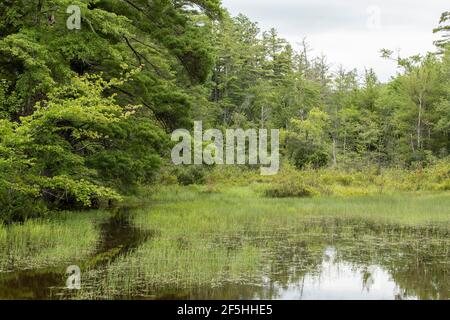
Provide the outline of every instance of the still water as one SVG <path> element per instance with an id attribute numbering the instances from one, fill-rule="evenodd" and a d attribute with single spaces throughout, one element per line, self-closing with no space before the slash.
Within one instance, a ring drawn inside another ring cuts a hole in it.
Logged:
<path id="1" fill-rule="evenodd" d="M 449 256 L 435 256 L 434 260 L 422 261 L 409 254 L 396 253 L 391 256 L 379 257 L 389 264 L 383 266 L 372 263 L 364 263 L 351 259 L 346 261 L 341 256 L 339 250 L 332 246 L 327 246 L 322 250 L 321 261 L 315 266 L 305 271 L 293 266 L 292 262 L 286 263 L 287 269 L 262 278 L 261 283 L 245 284 L 229 284 L 214 288 L 200 288 L 183 291 L 177 290 L 164 290 L 158 291 L 152 296 L 145 296 L 141 298 L 172 299 L 256 299 L 291 300 L 437 300 L 446 300 L 450 298 L 450 280 L 449 276 L 450 266 Z"/>
<path id="2" fill-rule="evenodd" d="M 324 299 L 346 300 L 387 299 L 450 299 L 450 261 L 448 232 L 432 235 L 427 231 L 405 241 L 382 233 L 377 236 L 362 239 L 355 237 L 325 239 L 319 235 L 281 235 L 267 243 L 261 243 L 261 248 L 270 243 L 271 249 L 267 253 L 265 263 L 258 281 L 243 279 L 237 282 L 226 282 L 210 287 L 184 288 L 154 288 L 144 292 L 120 293 L 108 298 L 125 299 L 288 299 L 295 300 Z M 69 299 L 77 297 L 77 292 L 64 289 L 66 277 L 64 266 L 54 268 L 0 273 L 0 299 Z M 143 232 L 124 219 L 113 218 L 101 225 L 103 241 L 99 246 L 96 254 L 88 261 L 81 262 L 81 269 L 89 268 L 97 271 L 100 278 L 108 275 L 108 266 L 119 256 L 127 255 L 146 241 L 152 241 L 153 235 Z M 83 282 L 83 286 L 91 286 L 91 292 L 97 292 L 95 284 Z M 91 298 L 103 298 L 95 295 Z"/>
<path id="3" fill-rule="evenodd" d="M 279 286 L 275 283 L 275 291 L 278 292 L 276 299 L 280 299 L 295 300 L 299 299 L 310 300 L 337 300 L 348 299 L 353 300 L 372 299 L 379 300 L 404 298 L 413 299 L 417 299 L 417 296 L 412 296 L 402 297 L 401 289 L 392 278 L 388 271 L 381 267 L 376 265 L 371 265 L 364 267 L 359 266 L 343 261 L 339 261 L 336 248 L 332 247 L 327 247 L 324 251 L 323 260 L 316 273 L 308 273 L 301 281 L 289 283 L 287 286 Z"/>

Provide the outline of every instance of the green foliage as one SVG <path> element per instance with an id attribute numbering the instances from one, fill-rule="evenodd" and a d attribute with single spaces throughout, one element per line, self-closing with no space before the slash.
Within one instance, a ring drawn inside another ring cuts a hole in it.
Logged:
<path id="1" fill-rule="evenodd" d="M 201 184 L 205 182 L 206 176 L 206 169 L 202 166 L 184 166 L 180 167 L 176 167 L 174 170 L 174 173 L 176 177 L 179 184 L 184 185 Z"/>
<path id="2" fill-rule="evenodd" d="M 16 197 L 29 197 L 22 207 L 25 213 L 27 202 L 44 200 L 54 207 L 75 206 L 89 207 L 103 200 L 122 200 L 118 190 L 125 185 L 129 188 L 140 183 L 150 183 L 160 163 L 159 156 L 165 146 L 166 136 L 151 119 L 137 118 L 139 108 L 135 106 L 121 106 L 116 104 L 114 96 L 104 96 L 103 93 L 113 86 L 121 86 L 125 81 L 113 79 L 107 82 L 98 76 L 75 77 L 69 85 L 56 88 L 49 94 L 49 98 L 36 106 L 36 111 L 30 116 L 22 117 L 20 125 L 2 119 L 2 133 L 0 143 L 0 165 L 3 169 L 1 178 L 0 189 L 3 211 L 2 218 L 15 216 Z M 125 76 L 130 78 L 136 72 L 132 71 Z"/>
<path id="3" fill-rule="evenodd" d="M 442 38 L 435 42 L 436 45 L 442 49 L 444 49 L 448 47 L 450 38 L 450 11 L 445 11 L 447 12 L 442 13 L 439 23 L 439 26 L 435 29 L 432 32 L 441 34 Z"/>
<path id="4" fill-rule="evenodd" d="M 394 59 L 390 50 L 382 50 L 382 56 L 398 62 L 399 75 L 385 84 L 380 83 L 372 70 L 367 70 L 362 78 L 355 70 L 331 70 L 325 56 L 312 57 L 306 39 L 297 51 L 273 29 L 263 32 L 255 22 L 242 15 L 233 18 L 222 8 L 219 0 L 157 1 L 74 0 L 16 1 L 6 0 L 0 5 L 0 193 L 1 216 L 8 220 L 37 215 L 53 208 L 93 207 L 109 201 L 119 201 L 123 195 L 132 194 L 137 186 L 154 183 L 155 178 L 164 183 L 197 184 L 212 181 L 210 168 L 184 167 L 169 169 L 158 175 L 162 159 L 167 158 L 170 147 L 166 134 L 174 129 L 190 127 L 192 120 L 204 120 L 204 127 L 224 128 L 228 127 L 282 129 L 282 162 L 305 171 L 303 180 L 297 178 L 298 172 L 289 170 L 294 176 L 292 181 L 284 177 L 277 186 L 280 194 L 290 194 L 285 190 L 292 182 L 293 194 L 304 194 L 363 193 L 363 180 L 316 178 L 316 174 L 325 175 L 353 171 L 378 173 L 368 177 L 375 180 L 385 167 L 426 171 L 450 154 L 450 53 L 447 49 L 448 13 L 444 13 L 436 32 L 443 34 L 440 53 Z M 68 30 L 66 7 L 77 4 L 82 10 L 82 30 Z M 257 182 L 273 181 L 261 177 L 253 178 L 254 173 L 246 168 L 238 168 L 235 173 L 243 180 L 249 177 Z M 427 183 L 425 188 L 446 189 L 446 182 Z"/>
<path id="5" fill-rule="evenodd" d="M 217 28 L 215 43 L 217 57 L 211 84 L 211 99 L 214 103 L 215 127 L 226 126 L 284 128 L 283 154 L 298 168 L 331 166 L 342 168 L 353 168 L 361 170 L 368 166 L 397 166 L 406 167 L 425 166 L 449 154 L 448 110 L 449 104 L 448 84 L 450 80 L 448 50 L 444 50 L 442 55 L 431 53 L 424 56 L 414 56 L 407 58 L 393 58 L 391 50 L 383 50 L 382 55 L 397 62 L 400 69 L 399 75 L 386 84 L 380 83 L 373 70 L 368 70 L 360 77 L 356 70 L 345 70 L 341 68 L 332 72 L 324 56 L 312 58 L 307 42 L 303 41 L 301 49 L 297 52 L 283 39 L 279 37 L 275 29 L 263 32 L 247 18 L 241 15 L 235 18 L 226 17 Z M 435 31 L 447 32 L 448 13 L 444 13 L 441 20 L 441 27 Z"/>
<path id="6" fill-rule="evenodd" d="M 309 197 L 315 194 L 315 191 L 311 187 L 306 185 L 300 181 L 295 179 L 289 179 L 286 181 L 281 182 L 270 186 L 264 191 L 264 195 L 268 197 L 277 198 L 298 197 L 300 198 L 305 197 Z"/>
<path id="7" fill-rule="evenodd" d="M 287 140 L 286 144 L 289 155 L 296 167 L 300 169 L 307 167 L 305 166 L 324 167 L 329 163 L 331 146 L 326 143 L 326 138 L 330 123 L 329 115 L 314 107 L 309 113 L 307 120 L 302 120 L 292 119 L 287 136 Z"/>
<path id="8" fill-rule="evenodd" d="M 168 0 L 148 1 L 73 0 L 8 1 L 0 3 L 0 131 L 0 191 L 1 219 L 8 220 L 29 217 L 49 208 L 98 206 L 100 202 L 121 200 L 121 193 L 130 193 L 137 185 L 152 183 L 160 164 L 160 158 L 169 148 L 165 131 L 189 123 L 193 102 L 200 95 L 189 90 L 193 85 L 199 86 L 207 79 L 213 64 L 212 36 L 211 25 L 223 15 L 219 0 L 184 1 L 183 6 Z M 68 30 L 66 9 L 70 4 L 81 7 L 82 23 L 81 30 Z M 125 72 L 125 81 L 120 80 Z"/>
<path id="9" fill-rule="evenodd" d="M 0 78 L 6 80 L 3 84 L 3 89 L 14 103 L 8 103 L 6 107 L 10 117 L 16 121 L 20 116 L 32 114 L 35 103 L 43 99 L 55 84 L 67 84 L 75 74 L 104 72 L 106 79 L 120 76 L 122 64 L 126 63 L 135 68 L 144 66 L 141 74 L 121 90 L 111 88 L 120 94 L 121 103 L 143 104 L 166 126 L 170 128 L 176 127 L 187 120 L 186 109 L 190 107 L 191 101 L 185 87 L 204 81 L 209 74 L 213 61 L 212 51 L 209 39 L 211 21 L 221 16 L 220 2 L 216 0 L 184 2 L 186 6 L 197 5 L 189 10 L 168 0 L 154 1 L 150 2 L 142 0 L 130 2 L 126 1 L 97 0 L 91 1 L 48 0 L 35 3 L 23 1 L 9 1 L 1 4 L 0 17 L 5 22 L 0 25 L 2 37 L 0 41 Z M 82 30 L 71 31 L 66 28 L 66 8 L 70 5 L 77 5 L 81 8 L 82 18 Z M 199 21 L 204 21 L 205 26 L 199 26 Z"/>

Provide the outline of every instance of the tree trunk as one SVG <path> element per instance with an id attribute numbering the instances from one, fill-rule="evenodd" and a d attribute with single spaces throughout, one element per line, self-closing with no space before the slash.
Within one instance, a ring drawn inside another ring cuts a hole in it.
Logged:
<path id="1" fill-rule="evenodd" d="M 333 153 L 333 166 L 337 166 L 337 153 L 336 148 L 337 142 L 336 144 L 336 139 L 337 138 L 333 137 L 333 151 L 332 149 Z"/>
<path id="2" fill-rule="evenodd" d="M 423 103 L 423 99 L 422 94 L 420 94 L 419 99 L 419 110 L 417 126 L 417 147 L 419 150 L 422 149 L 422 142 L 421 131 L 422 121 Z"/>

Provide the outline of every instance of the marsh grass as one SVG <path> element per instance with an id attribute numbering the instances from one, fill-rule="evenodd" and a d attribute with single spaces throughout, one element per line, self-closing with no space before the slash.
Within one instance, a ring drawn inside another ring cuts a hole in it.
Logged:
<path id="1" fill-rule="evenodd" d="M 204 221 L 208 224 L 212 214 L 222 218 L 227 226 L 231 226 L 227 220 L 240 221 L 264 221 L 268 219 L 274 223 L 286 226 L 291 226 L 290 222 L 297 221 L 301 218 L 361 218 L 365 220 L 396 224 L 404 224 L 416 226 L 430 224 L 450 223 L 450 192 L 398 192 L 394 195 L 388 194 L 373 194 L 365 196 L 320 196 L 305 198 L 264 198 L 264 185 L 255 184 L 244 187 L 228 186 L 222 187 L 220 192 L 208 192 L 208 186 L 197 186 L 181 187 L 177 186 L 159 187 L 157 191 L 153 189 L 148 191 L 154 201 L 153 210 L 165 210 L 171 218 L 171 213 L 186 212 L 185 218 L 191 218 L 197 221 Z M 190 223 L 182 219 L 177 223 Z M 173 224 L 177 222 L 177 217 L 173 217 Z M 213 222 L 221 224 L 221 222 L 213 219 Z M 203 217 L 203 213 L 207 216 L 205 221 Z M 187 214 L 196 211 L 195 215 Z M 139 213 L 136 219 L 141 219 Z"/>
<path id="2" fill-rule="evenodd" d="M 410 170 L 390 168 L 386 169 L 369 167 L 361 171 L 345 170 L 337 168 L 307 169 L 300 171 L 294 168 L 288 163 L 284 163 L 279 174 L 272 176 L 261 176 L 257 170 L 244 166 L 220 166 L 211 171 L 206 179 L 209 190 L 216 190 L 222 186 L 246 186 L 259 185 L 266 196 L 271 197 L 307 197 L 320 195 L 325 196 L 361 196 L 383 194 L 394 195 L 400 192 L 441 192 L 450 191 L 450 162 L 443 160 L 423 169 Z"/>
<path id="3" fill-rule="evenodd" d="M 301 282 L 305 274 L 320 274 L 324 248 L 331 245 L 339 251 L 339 258 L 363 269 L 373 264 L 383 266 L 404 291 L 406 298 L 410 295 L 426 299 L 448 298 L 450 261 L 450 198 L 448 192 L 398 192 L 394 194 L 374 193 L 364 196 L 318 196 L 303 198 L 274 198 L 265 196 L 266 182 L 262 181 L 239 186 L 225 184 L 182 187 L 175 185 L 146 188 L 141 196 L 130 201 L 134 209 L 126 213 L 127 226 L 111 223 L 115 215 L 107 211 L 69 212 L 23 223 L 0 227 L 0 271 L 31 269 L 35 270 L 79 264 L 83 271 L 83 289 L 74 298 L 128 298 L 132 297 L 161 298 L 173 293 L 178 297 L 270 298 L 277 293 L 260 289 L 269 286 L 282 287 L 294 282 Z M 338 182 L 344 189 L 357 184 L 341 177 Z M 123 237 L 129 246 L 121 242 Z M 106 235 L 103 226 L 108 226 Z"/>
<path id="4" fill-rule="evenodd" d="M 23 223 L 8 225 L 0 225 L 0 271 L 12 271 L 22 269 L 33 269 L 47 267 L 54 267 L 63 264 L 70 264 L 82 260 L 94 252 L 100 237 L 99 231 L 96 222 L 105 219 L 109 214 L 104 211 L 91 211 L 89 212 L 69 212 L 56 214 L 49 218 L 45 219 L 29 220 Z"/>
<path id="5" fill-rule="evenodd" d="M 154 296 L 162 292 L 245 285 L 260 287 L 265 279 L 286 284 L 316 270 L 320 264 L 324 245 L 332 243 L 343 248 L 343 256 L 362 265 L 375 262 L 386 265 L 399 278 L 408 278 L 400 271 L 395 269 L 397 263 L 402 263 L 407 271 L 420 261 L 438 261 L 442 266 L 437 272 L 441 274 L 449 271 L 449 233 L 450 199 L 447 193 L 437 194 L 399 194 L 395 196 L 383 195 L 359 197 L 327 197 L 274 199 L 263 197 L 257 187 L 229 187 L 212 193 L 207 186 L 194 186 L 188 187 L 166 186 L 148 196 L 154 200 L 152 207 L 136 210 L 133 221 L 138 228 L 152 232 L 156 236 L 131 252 L 118 258 L 101 272 L 96 271 L 87 275 L 88 288 L 81 291 L 80 297 L 99 298 Z M 449 283 L 442 281 L 439 291 L 434 296 L 442 297 Z M 410 280 L 404 283 L 406 289 Z"/>

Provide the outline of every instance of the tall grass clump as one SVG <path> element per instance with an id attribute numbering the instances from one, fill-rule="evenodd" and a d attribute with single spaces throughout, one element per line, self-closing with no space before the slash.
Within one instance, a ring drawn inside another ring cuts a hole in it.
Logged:
<path id="1" fill-rule="evenodd" d="M 298 197 L 300 198 L 305 197 L 309 197 L 317 194 L 317 191 L 312 188 L 312 187 L 305 184 L 298 180 L 290 179 L 285 181 L 276 183 L 267 187 L 264 191 L 265 196 L 270 197 L 277 198 Z"/>
<path id="2" fill-rule="evenodd" d="M 0 271 L 58 266 L 64 263 L 71 263 L 82 260 L 95 251 L 96 245 L 100 239 L 100 234 L 95 222 L 98 219 L 103 219 L 107 216 L 107 212 L 95 211 L 80 213 L 61 213 L 58 217 L 54 216 L 47 219 L 42 219 L 28 220 L 23 223 L 18 223 L 7 225 L 0 225 Z"/>

